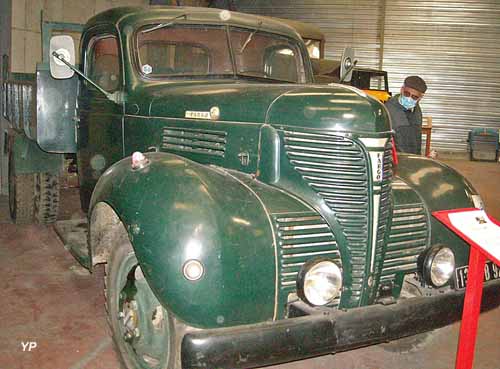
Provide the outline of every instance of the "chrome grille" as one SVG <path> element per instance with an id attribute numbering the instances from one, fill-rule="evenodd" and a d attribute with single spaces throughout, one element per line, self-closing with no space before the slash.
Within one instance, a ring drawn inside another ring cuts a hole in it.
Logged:
<path id="1" fill-rule="evenodd" d="M 321 216 L 314 212 L 302 212 L 300 213 L 292 213 L 274 214 L 273 218 L 277 232 L 278 238 L 279 262 L 279 281 L 280 293 L 284 296 L 296 292 L 296 281 L 298 273 L 304 263 L 314 258 L 323 257 L 327 257 L 333 260 L 341 267 L 341 262 L 339 250 L 334 236 L 325 220 Z M 334 305 L 338 304 L 338 297 Z"/>
<path id="2" fill-rule="evenodd" d="M 355 300 L 360 298 L 365 274 L 367 245 L 369 232 L 368 219 L 369 203 L 368 188 L 369 182 L 367 160 L 360 145 L 349 138 L 335 135 L 308 133 L 293 131 L 284 131 L 284 137 L 285 149 L 290 162 L 295 169 L 335 213 L 336 218 L 342 228 L 343 234 L 347 238 L 352 267 L 352 295 Z"/>
<path id="3" fill-rule="evenodd" d="M 162 149 L 210 155 L 215 156 L 224 157 L 226 148 L 226 139 L 227 133 L 223 131 L 218 131 L 194 129 L 170 127 L 163 128 Z"/>
<path id="4" fill-rule="evenodd" d="M 385 256 L 381 277 L 381 282 L 391 280 L 395 278 L 396 273 L 409 273 L 417 271 L 417 259 L 419 254 L 426 248 L 428 241 L 428 221 L 426 212 L 423 203 L 395 206 L 393 211 L 392 224 Z"/>

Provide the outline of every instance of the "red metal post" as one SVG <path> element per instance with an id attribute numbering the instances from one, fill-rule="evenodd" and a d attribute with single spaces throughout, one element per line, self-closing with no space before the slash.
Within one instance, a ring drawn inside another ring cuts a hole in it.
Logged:
<path id="1" fill-rule="evenodd" d="M 471 369 L 473 363 L 478 321 L 480 310 L 483 285 L 484 271 L 486 259 L 485 255 L 476 247 L 471 247 L 470 251 L 467 283 L 463 310 L 456 361 L 456 369 Z"/>

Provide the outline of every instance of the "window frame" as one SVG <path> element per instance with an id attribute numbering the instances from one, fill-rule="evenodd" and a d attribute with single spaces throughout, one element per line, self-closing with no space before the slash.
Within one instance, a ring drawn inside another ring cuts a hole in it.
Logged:
<path id="1" fill-rule="evenodd" d="M 130 51 L 133 55 L 131 57 L 134 72 L 139 76 L 141 80 L 150 82 L 184 80 L 189 80 L 201 78 L 212 78 L 222 75 L 220 74 L 188 75 L 179 75 L 151 76 L 142 72 L 140 62 L 140 58 L 139 54 L 140 50 L 138 36 L 142 29 L 149 26 L 162 23 L 161 21 L 153 21 L 138 25 L 132 35 L 132 47 Z M 170 26 L 173 28 L 177 27 L 182 28 L 192 28 L 199 27 L 219 29 L 224 32 L 224 35 L 227 41 L 227 26 L 216 24 L 192 23 L 177 23 Z M 228 49 L 229 60 L 232 64 L 232 52 Z M 226 75 L 233 76 L 234 72 Z M 208 47 L 202 47 L 205 49 L 210 50 Z M 164 42 L 170 42 L 172 41 L 166 40 Z M 211 67 L 213 63 L 212 61 L 210 67 Z"/>
<path id="2" fill-rule="evenodd" d="M 84 67 L 83 69 L 86 76 L 93 80 L 96 84 L 103 88 L 106 92 L 111 93 L 122 90 L 124 85 L 123 57 L 120 39 L 115 31 L 108 28 L 100 28 L 96 29 L 93 29 L 86 34 L 84 43 L 82 43 L 83 47 L 82 54 L 83 52 Z M 107 90 L 96 81 L 92 79 L 90 75 L 91 69 L 91 63 L 93 56 L 95 43 L 100 40 L 106 38 L 112 38 L 116 41 L 118 61 L 118 80 L 117 87 L 111 90 Z M 83 81 L 83 85 L 85 85 L 87 89 L 98 90 L 87 81 Z"/>
<path id="3" fill-rule="evenodd" d="M 195 23 L 176 23 L 171 27 L 183 27 L 187 28 L 202 27 L 213 28 L 222 30 L 225 34 L 226 42 L 228 47 L 228 51 L 233 70 L 232 73 L 224 74 L 188 75 L 170 75 L 163 77 L 151 77 L 141 71 L 139 56 L 138 34 L 143 28 L 157 24 L 162 24 L 161 20 L 155 20 L 142 23 L 137 26 L 131 36 L 132 38 L 131 47 L 129 52 L 132 53 L 131 58 L 134 73 L 143 81 L 148 82 L 188 80 L 203 78 L 210 79 L 222 76 L 227 76 L 227 78 L 236 78 L 238 74 L 231 42 L 230 37 L 230 28 L 245 30 L 251 33 L 257 29 L 245 27 L 238 25 Z M 310 66 L 308 52 L 302 40 L 298 40 L 292 37 L 280 33 L 276 33 L 265 30 L 257 30 L 257 32 L 266 33 L 287 39 L 297 44 L 297 50 L 301 53 L 299 57 L 301 64 L 297 71 L 299 75 L 303 75 L 303 79 L 296 82 L 291 82 L 283 81 L 283 83 L 288 83 L 303 84 L 313 81 L 312 73 L 309 72 Z M 241 76 L 252 78 L 252 76 L 241 75 Z"/>

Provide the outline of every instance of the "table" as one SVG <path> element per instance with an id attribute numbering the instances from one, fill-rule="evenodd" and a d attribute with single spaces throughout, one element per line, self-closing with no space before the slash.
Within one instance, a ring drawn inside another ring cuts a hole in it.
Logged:
<path id="1" fill-rule="evenodd" d="M 425 134 L 426 138 L 425 156 L 428 157 L 430 156 L 431 135 L 432 127 L 432 117 L 428 116 L 429 117 L 423 117 L 422 128 L 422 134 Z"/>

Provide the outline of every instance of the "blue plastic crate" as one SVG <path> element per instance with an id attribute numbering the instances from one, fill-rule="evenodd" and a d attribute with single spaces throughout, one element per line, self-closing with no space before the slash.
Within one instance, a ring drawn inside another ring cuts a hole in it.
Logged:
<path id="1" fill-rule="evenodd" d="M 469 133 L 469 144 L 470 158 L 471 160 L 486 161 L 498 161 L 499 145 L 499 134 L 498 130 L 489 128 L 473 128 Z"/>

